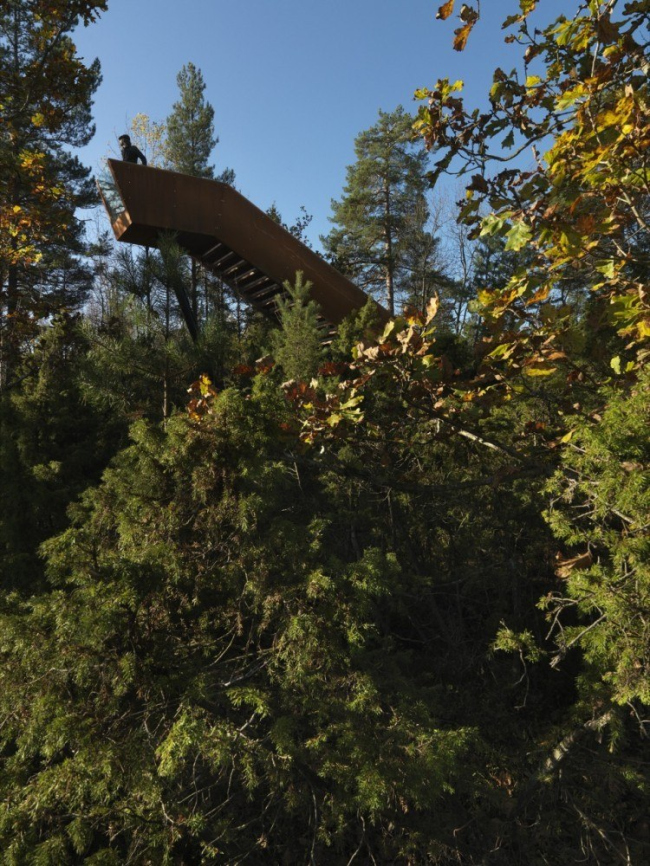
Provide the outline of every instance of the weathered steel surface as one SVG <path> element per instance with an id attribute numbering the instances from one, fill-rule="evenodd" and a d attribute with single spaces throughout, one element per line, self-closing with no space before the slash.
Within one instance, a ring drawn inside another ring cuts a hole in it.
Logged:
<path id="1" fill-rule="evenodd" d="M 246 302 L 270 315 L 275 314 L 275 298 L 283 292 L 283 281 L 294 282 L 297 271 L 302 271 L 306 280 L 312 281 L 311 297 L 320 305 L 322 318 L 335 327 L 352 311 L 365 305 L 369 297 L 340 273 L 230 186 L 220 182 L 109 159 L 109 165 L 123 208 L 122 213 L 115 213 L 115 205 L 107 206 L 117 240 L 154 247 L 161 232 L 173 232 L 180 246 L 205 267 L 222 278 Z M 378 306 L 382 318 L 387 318 L 386 310 Z"/>

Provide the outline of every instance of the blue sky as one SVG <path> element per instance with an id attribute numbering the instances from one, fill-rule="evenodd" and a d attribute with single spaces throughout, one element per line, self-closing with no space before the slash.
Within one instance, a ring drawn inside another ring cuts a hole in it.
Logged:
<path id="1" fill-rule="evenodd" d="M 79 157 L 97 173 L 104 158 L 117 150 L 116 137 L 127 130 L 129 119 L 142 112 L 158 122 L 165 119 L 179 95 L 175 77 L 183 65 L 191 61 L 203 72 L 207 99 L 215 108 L 215 128 L 220 140 L 213 154 L 217 172 L 226 167 L 235 169 L 237 188 L 263 210 L 275 202 L 286 222 L 294 221 L 302 204 L 314 218 L 309 233 L 314 241 L 329 230 L 330 201 L 343 193 L 346 166 L 354 162 L 354 136 L 376 123 L 379 109 L 390 111 L 400 104 L 414 111 L 413 92 L 417 87 L 433 85 L 438 78 L 464 79 L 468 101 L 483 104 L 496 65 L 508 70 L 517 64 L 518 47 L 504 45 L 500 21 L 518 8 L 516 0 L 500 3 L 483 0 L 484 16 L 463 53 L 454 52 L 451 46 L 454 21 L 435 21 L 439 0 L 190 0 L 109 0 L 109 8 L 95 24 L 79 29 L 74 36 L 80 54 L 89 62 L 99 57 L 104 79 L 95 97 L 94 116 L 98 133 Z M 542 0 L 549 13 L 570 12 L 575 3 Z"/>

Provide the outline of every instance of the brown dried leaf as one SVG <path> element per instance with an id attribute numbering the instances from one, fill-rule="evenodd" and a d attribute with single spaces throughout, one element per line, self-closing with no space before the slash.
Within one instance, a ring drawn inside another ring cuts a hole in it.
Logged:
<path id="1" fill-rule="evenodd" d="M 593 563 L 593 557 L 589 550 L 583 553 L 569 559 L 563 559 L 558 554 L 558 564 L 555 570 L 557 576 L 562 579 L 567 579 L 573 570 L 589 568 Z"/>
<path id="2" fill-rule="evenodd" d="M 469 23 L 473 24 L 477 21 L 479 17 L 479 13 L 474 9 L 466 4 L 462 4 L 459 14 L 460 19 L 465 23 Z"/>
<path id="3" fill-rule="evenodd" d="M 618 40 L 619 34 L 618 25 L 613 24 L 608 13 L 602 15 L 597 24 L 597 30 L 600 41 L 606 44 L 610 44 Z"/>
<path id="4" fill-rule="evenodd" d="M 643 464 L 641 463 L 630 461 L 623 461 L 620 466 L 627 472 L 633 472 L 642 471 L 644 468 Z"/>
<path id="5" fill-rule="evenodd" d="M 468 189 L 477 191 L 481 193 L 489 193 L 489 187 L 487 182 L 484 177 L 480 174 L 472 175 L 471 183 L 467 186 Z"/>
<path id="6" fill-rule="evenodd" d="M 439 9 L 436 15 L 436 19 L 445 20 L 452 14 L 455 0 L 448 0 L 448 2 L 444 3 Z"/>
<path id="7" fill-rule="evenodd" d="M 455 38 L 453 44 L 453 49 L 460 52 L 464 50 L 466 46 L 469 35 L 473 27 L 473 23 L 468 23 L 455 31 Z"/>
<path id="8" fill-rule="evenodd" d="M 438 296 L 432 296 L 429 301 L 426 308 L 426 313 L 425 324 L 429 324 L 435 317 L 438 313 L 440 301 Z"/>

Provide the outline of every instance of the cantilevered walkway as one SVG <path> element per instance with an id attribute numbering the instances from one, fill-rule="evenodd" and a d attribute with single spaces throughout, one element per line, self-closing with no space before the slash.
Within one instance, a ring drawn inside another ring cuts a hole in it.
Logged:
<path id="1" fill-rule="evenodd" d="M 277 296 L 284 294 L 283 281 L 295 282 L 296 271 L 302 271 L 305 279 L 312 282 L 311 297 L 319 304 L 322 320 L 334 328 L 351 312 L 364 306 L 369 297 L 340 273 L 230 186 L 220 182 L 114 160 L 108 160 L 113 182 L 100 182 L 99 187 L 117 240 L 147 246 L 156 246 L 160 233 L 173 233 L 179 246 L 204 267 L 221 278 L 244 301 L 267 315 L 275 316 Z M 177 298 L 192 337 L 196 337 L 196 326 L 187 296 Z M 382 318 L 388 315 L 380 306 Z"/>

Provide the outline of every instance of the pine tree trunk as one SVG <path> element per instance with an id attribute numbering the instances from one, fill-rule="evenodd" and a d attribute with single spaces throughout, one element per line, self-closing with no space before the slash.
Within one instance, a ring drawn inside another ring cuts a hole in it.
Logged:
<path id="1" fill-rule="evenodd" d="M 168 344 L 170 332 L 170 288 L 167 282 L 165 289 L 166 293 L 165 316 L 165 336 L 164 347 L 165 355 L 163 379 L 163 419 L 166 420 L 169 416 L 169 361 Z"/>
<path id="2" fill-rule="evenodd" d="M 390 267 L 386 264 L 385 273 L 386 295 L 386 306 L 391 316 L 394 316 L 394 290 L 392 273 Z M 390 254 L 388 253 L 389 245 L 386 243 L 387 257 Z"/>
<path id="3" fill-rule="evenodd" d="M 20 355 L 18 345 L 19 340 L 16 330 L 17 321 L 16 316 L 18 309 L 18 267 L 14 264 L 9 264 L 7 271 L 6 314 L 2 329 L 2 368 L 0 372 L 0 388 L 10 382 L 13 371 L 18 363 Z M 17 239 L 12 237 L 11 242 L 12 257 L 14 257 L 17 249 Z"/>
<path id="4" fill-rule="evenodd" d="M 391 222 L 391 192 L 389 183 L 387 181 L 384 186 L 385 208 L 385 261 L 386 303 L 390 315 L 394 317 L 394 280 L 393 241 L 390 220 Z"/>
<path id="5" fill-rule="evenodd" d="M 150 251 L 149 246 L 145 246 L 145 264 L 146 296 L 146 300 L 148 316 L 150 317 L 153 310 L 151 292 L 151 274 Z"/>
<path id="6" fill-rule="evenodd" d="M 191 258 L 191 305 L 195 321 L 198 323 L 198 283 L 197 264 L 194 258 Z"/>

